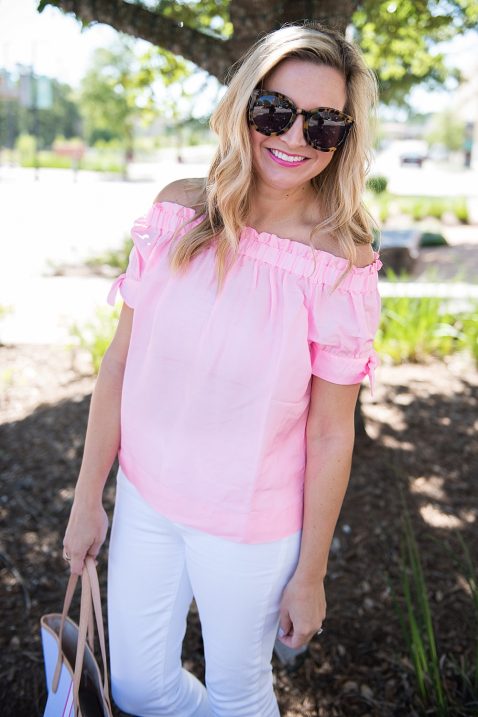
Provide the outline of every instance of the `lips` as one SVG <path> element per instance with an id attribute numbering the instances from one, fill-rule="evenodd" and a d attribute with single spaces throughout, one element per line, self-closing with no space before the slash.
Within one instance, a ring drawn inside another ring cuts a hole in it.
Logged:
<path id="1" fill-rule="evenodd" d="M 282 166 L 295 167 L 300 166 L 305 163 L 309 159 L 306 157 L 302 157 L 302 155 L 293 155 L 274 148 L 266 148 L 272 160 Z M 285 160 L 275 155 L 272 150 L 279 152 L 284 155 L 288 157 L 295 157 L 299 156 L 302 159 L 295 161 Z"/>

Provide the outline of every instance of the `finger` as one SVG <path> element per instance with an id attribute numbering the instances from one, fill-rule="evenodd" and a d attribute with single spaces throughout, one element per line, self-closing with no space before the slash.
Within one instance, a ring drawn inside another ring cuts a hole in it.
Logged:
<path id="1" fill-rule="evenodd" d="M 292 622 L 289 615 L 287 614 L 281 615 L 280 622 L 278 631 L 278 635 L 281 639 L 292 632 L 293 627 Z"/>
<path id="2" fill-rule="evenodd" d="M 95 541 L 91 546 L 89 549 L 87 554 L 96 559 L 101 547 L 102 542 L 101 544 L 99 541 Z"/>
<path id="3" fill-rule="evenodd" d="M 297 634 L 293 633 L 293 634 L 285 636 L 282 640 L 286 645 L 292 649 L 298 649 L 303 647 L 308 644 L 309 641 L 305 635 L 301 634 Z"/>
<path id="4" fill-rule="evenodd" d="M 85 558 L 85 554 L 81 553 L 80 554 L 76 553 L 71 556 L 70 569 L 72 574 L 75 574 L 81 576 L 83 571 L 84 564 Z"/>

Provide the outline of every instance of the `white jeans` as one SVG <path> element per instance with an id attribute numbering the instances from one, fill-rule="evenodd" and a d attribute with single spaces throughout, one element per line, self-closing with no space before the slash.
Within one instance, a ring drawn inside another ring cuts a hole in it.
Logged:
<path id="1" fill-rule="evenodd" d="M 301 531 L 278 541 L 257 544 L 237 543 L 169 520 L 150 506 L 128 480 L 120 468 L 118 472 L 116 500 L 110 541 L 108 569 L 108 616 L 112 693 L 115 702 L 121 710 L 139 717 L 276 717 L 280 715 L 274 691 L 271 658 L 279 624 L 279 607 L 283 590 L 295 570 L 299 556 Z M 187 616 L 194 595 L 201 623 L 205 655 L 206 686 L 182 666 L 181 654 Z"/>

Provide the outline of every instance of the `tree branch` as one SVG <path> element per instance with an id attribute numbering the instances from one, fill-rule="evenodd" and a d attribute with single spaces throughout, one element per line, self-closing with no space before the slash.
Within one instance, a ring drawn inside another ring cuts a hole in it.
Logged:
<path id="1" fill-rule="evenodd" d="M 59 8 L 67 13 L 72 13 L 84 23 L 104 23 L 123 33 L 148 41 L 192 62 L 224 82 L 229 67 L 263 34 L 279 27 L 284 23 L 307 19 L 319 20 L 344 32 L 346 27 L 359 0 L 267 0 L 230 0 L 229 12 L 235 34 L 228 40 L 224 40 L 208 31 L 195 29 L 147 8 L 143 5 L 117 0 L 40 0 L 38 7 L 40 12 L 47 4 Z"/>
<path id="2" fill-rule="evenodd" d="M 121 0 L 53 0 L 44 0 L 39 6 L 40 10 L 47 5 L 55 6 L 68 13 L 73 13 L 77 18 L 86 23 L 94 22 L 108 24 L 118 31 L 148 41 L 192 62 L 221 79 L 227 68 L 235 59 L 230 52 L 229 43 L 211 34 L 193 29 L 163 15 L 149 10 L 142 6 L 129 3 Z"/>

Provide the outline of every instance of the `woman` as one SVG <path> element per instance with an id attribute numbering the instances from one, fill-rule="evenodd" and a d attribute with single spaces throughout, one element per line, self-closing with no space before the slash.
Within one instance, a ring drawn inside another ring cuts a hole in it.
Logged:
<path id="1" fill-rule="evenodd" d="M 381 310 L 376 278 L 382 262 L 372 248 L 370 223 L 361 201 L 369 142 L 369 116 L 377 88 L 358 51 L 339 34 L 312 23 L 285 26 L 258 41 L 240 62 L 210 122 L 220 141 L 208 177 L 174 182 L 162 189 L 146 216 L 136 220 L 132 232 L 134 244 L 127 270 L 115 281 L 108 298 L 111 304 L 119 288 L 124 301 L 116 333 L 105 355 L 92 398 L 83 459 L 63 548 L 73 572 L 80 574 L 85 554 L 97 555 L 109 525 L 100 501 L 104 485 L 119 448 L 120 465 L 108 563 L 108 611 L 113 698 L 122 710 L 144 717 L 270 717 L 279 715 L 270 660 L 277 634 L 288 647 L 302 647 L 320 630 L 326 613 L 324 586 L 329 548 L 348 482 L 354 438 L 354 410 L 361 380 L 372 373 L 377 359 L 372 345 Z M 188 611 L 194 595 L 199 612 L 205 649 L 206 687 L 180 664 Z"/>

